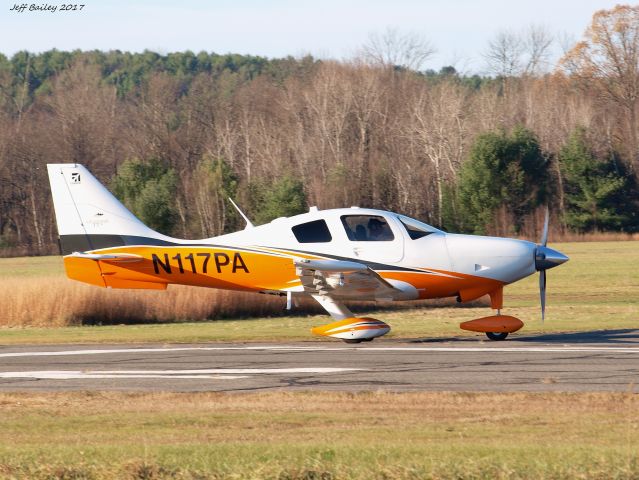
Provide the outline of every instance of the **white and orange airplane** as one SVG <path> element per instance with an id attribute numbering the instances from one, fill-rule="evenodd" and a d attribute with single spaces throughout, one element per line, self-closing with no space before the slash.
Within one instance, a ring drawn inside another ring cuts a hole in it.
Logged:
<path id="1" fill-rule="evenodd" d="M 548 217 L 547 213 L 541 244 L 521 240 L 446 233 L 417 220 L 391 212 L 357 207 L 325 210 L 311 207 L 309 212 L 288 218 L 279 218 L 257 227 L 238 209 L 247 224 L 245 230 L 201 240 L 181 240 L 155 232 L 135 217 L 84 167 L 78 164 L 49 164 L 48 170 L 62 252 L 67 276 L 72 279 L 106 288 L 145 289 L 166 289 L 168 284 L 176 284 L 286 295 L 288 309 L 296 296 L 312 296 L 334 319 L 333 323 L 312 329 L 313 333 L 353 342 L 369 341 L 391 331 L 387 323 L 369 318 L 357 318 L 343 303 L 350 300 L 388 300 L 392 301 L 456 297 L 459 302 L 468 302 L 488 294 L 496 314 L 462 323 L 461 328 L 485 333 L 491 340 L 501 340 L 524 325 L 520 319 L 501 314 L 504 286 L 539 271 L 542 320 L 544 315 L 546 270 L 566 262 L 568 257 L 547 247 Z"/>

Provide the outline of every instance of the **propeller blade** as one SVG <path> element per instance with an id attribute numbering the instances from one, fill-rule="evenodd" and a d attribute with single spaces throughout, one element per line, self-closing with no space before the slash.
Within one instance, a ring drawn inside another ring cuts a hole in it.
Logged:
<path id="1" fill-rule="evenodd" d="M 541 315 L 542 323 L 544 322 L 545 316 L 546 291 L 546 270 L 541 270 L 539 278 L 540 295 L 541 307 Z"/>
<path id="2" fill-rule="evenodd" d="M 545 247 L 547 244 L 548 235 L 549 219 L 549 209 L 546 205 L 545 216 L 544 224 L 541 241 L 541 245 Z"/>

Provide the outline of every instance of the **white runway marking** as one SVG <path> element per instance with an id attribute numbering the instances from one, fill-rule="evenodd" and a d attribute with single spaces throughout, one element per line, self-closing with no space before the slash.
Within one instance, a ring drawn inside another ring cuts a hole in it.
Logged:
<path id="1" fill-rule="evenodd" d="M 136 374 L 130 374 L 124 371 L 120 372 L 111 372 L 107 373 L 96 371 L 97 372 L 75 371 L 27 371 L 23 372 L 0 372 L 0 378 L 9 379 L 26 378 L 56 380 L 81 379 L 140 379 L 144 378 L 199 379 L 236 379 L 249 378 L 249 376 L 217 375 L 173 375 L 155 374 L 151 373 L 145 374 L 140 373 Z"/>
<path id="2" fill-rule="evenodd" d="M 99 373 L 130 373 L 134 374 L 147 373 L 169 375 L 177 373 L 182 374 L 195 374 L 199 373 L 206 374 L 255 374 L 300 373 L 334 373 L 356 371 L 362 371 L 362 369 L 356 368 L 320 367 L 309 367 L 307 368 L 226 368 L 206 369 L 184 370 L 137 370 L 115 371 L 99 371 Z"/>
<path id="3" fill-rule="evenodd" d="M 423 347 L 358 347 L 348 346 L 340 347 L 318 346 L 283 346 L 244 346 L 232 347 L 228 346 L 210 347 L 183 347 L 149 348 L 95 349 L 48 351 L 14 352 L 0 353 L 0 358 L 52 356 L 89 355 L 99 355 L 125 353 L 140 354 L 153 353 L 223 351 L 249 350 L 254 351 L 282 351 L 286 352 L 305 351 L 314 352 L 355 350 L 363 352 L 452 352 L 518 353 L 526 352 L 533 353 L 606 353 L 639 354 L 639 347 L 602 347 L 560 346 L 510 347 Z"/>
<path id="4" fill-rule="evenodd" d="M 252 368 L 224 369 L 160 370 L 116 370 L 82 371 L 78 370 L 46 371 L 0 372 L 0 379 L 26 378 L 60 380 L 73 379 L 121 379 L 144 378 L 185 379 L 235 379 L 250 378 L 251 374 L 314 373 L 333 373 L 359 371 L 363 369 L 351 368 L 310 367 L 308 368 L 272 368 L 256 369 Z"/>

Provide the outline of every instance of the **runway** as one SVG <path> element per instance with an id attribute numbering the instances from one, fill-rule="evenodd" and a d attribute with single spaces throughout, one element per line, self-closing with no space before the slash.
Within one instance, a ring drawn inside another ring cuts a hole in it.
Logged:
<path id="1" fill-rule="evenodd" d="M 186 345 L 64 345 L 0 347 L 0 391 L 191 391 L 248 392 L 282 390 L 387 391 L 487 391 L 495 392 L 596 391 L 639 392 L 639 330 L 618 330 L 572 334 L 521 336 L 502 342 L 485 341 L 478 337 L 467 337 L 412 341 L 384 339 L 354 346 L 331 340 L 293 343 L 221 343 Z"/>

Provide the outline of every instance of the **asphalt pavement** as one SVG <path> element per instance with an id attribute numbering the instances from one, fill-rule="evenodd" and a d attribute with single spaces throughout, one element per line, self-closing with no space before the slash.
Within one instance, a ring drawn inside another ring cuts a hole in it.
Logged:
<path id="1" fill-rule="evenodd" d="M 377 339 L 373 342 L 353 345 L 331 340 L 290 343 L 244 343 L 174 344 L 47 345 L 0 346 L 0 391 L 202 391 L 247 392 L 282 390 L 368 391 L 483 391 L 487 392 L 606 391 L 639 392 L 639 329 L 559 334 L 518 336 L 499 342 L 484 340 L 481 336 L 422 340 Z"/>

